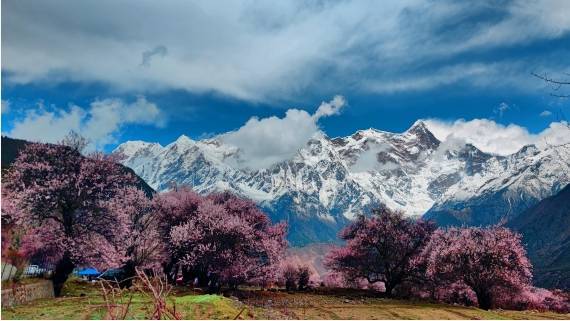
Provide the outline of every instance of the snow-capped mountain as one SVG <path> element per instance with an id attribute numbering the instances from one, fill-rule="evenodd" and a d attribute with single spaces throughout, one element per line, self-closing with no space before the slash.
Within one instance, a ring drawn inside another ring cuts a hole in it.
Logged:
<path id="1" fill-rule="evenodd" d="M 570 146 L 551 146 L 541 149 L 530 145 L 509 156 L 500 156 L 484 153 L 472 145 L 440 142 L 421 120 L 403 133 L 392 133 L 371 129 L 359 131 L 350 136 L 331 139 L 323 135 L 315 136 L 289 160 L 277 163 L 266 169 L 252 170 L 246 168 L 239 149 L 224 143 L 220 137 L 196 141 L 184 136 L 167 146 L 139 141 L 130 141 L 120 145 L 114 152 L 122 155 L 123 164 L 132 168 L 156 190 L 167 190 L 172 183 L 187 185 L 202 193 L 229 190 L 254 200 L 268 212 L 274 220 L 286 220 L 289 224 L 289 240 L 297 245 L 315 241 L 335 241 L 338 230 L 359 213 L 368 213 L 370 209 L 381 204 L 416 217 L 426 214 L 444 224 L 455 223 L 488 224 L 516 215 L 542 199 L 555 193 L 570 182 Z"/>

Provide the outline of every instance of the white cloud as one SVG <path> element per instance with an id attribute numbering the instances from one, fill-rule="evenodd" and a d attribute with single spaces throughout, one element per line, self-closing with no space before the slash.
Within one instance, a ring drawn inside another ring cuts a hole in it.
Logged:
<path id="1" fill-rule="evenodd" d="M 330 102 L 322 102 L 316 111 L 313 116 L 317 120 L 322 117 L 326 117 L 339 114 L 342 108 L 346 105 L 346 101 L 344 97 L 337 94 Z"/>
<path id="2" fill-rule="evenodd" d="M 451 122 L 434 119 L 429 119 L 424 122 L 435 137 L 442 141 L 449 141 L 450 149 L 457 145 L 457 142 L 464 142 L 471 143 L 482 151 L 502 155 L 508 155 L 518 151 L 524 146 L 530 144 L 534 144 L 541 148 L 547 145 L 557 145 L 565 143 L 570 143 L 570 128 L 566 122 L 552 122 L 549 127 L 537 134 L 529 133 L 526 128 L 512 124 L 505 126 L 488 119 L 476 119 L 468 121 L 461 119 Z"/>
<path id="3" fill-rule="evenodd" d="M 288 109 L 283 119 L 275 116 L 261 119 L 254 117 L 250 119 L 238 130 L 221 135 L 219 139 L 226 143 L 237 147 L 240 151 L 241 163 L 236 165 L 254 169 L 266 168 L 278 162 L 289 159 L 313 137 L 322 134 L 317 122 L 320 118 L 338 114 L 347 101 L 341 96 L 336 96 L 329 102 L 323 102 L 313 115 L 303 110 L 295 109 Z"/>
<path id="4" fill-rule="evenodd" d="M 560 122 L 552 122 L 549 127 L 542 131 L 539 135 L 535 136 L 536 140 L 536 144 L 540 147 L 544 147 L 550 145 L 559 145 L 566 144 L 570 143 L 570 124 L 564 120 Z"/>
<path id="5" fill-rule="evenodd" d="M 423 75 L 410 75 L 394 79 L 384 79 L 380 81 L 369 81 L 365 86 L 367 90 L 379 93 L 391 93 L 426 90 L 463 81 L 469 81 L 473 82 L 482 78 L 486 79 L 497 73 L 496 69 L 500 66 L 495 65 L 475 64 L 460 64 L 451 66 L 444 67 L 439 70 Z"/>
<path id="6" fill-rule="evenodd" d="M 570 10 L 570 2 L 563 0 L 545 0 L 541 1 L 515 1 L 506 8 L 507 17 L 498 22 L 488 26 L 460 46 L 461 50 L 469 50 L 474 48 L 494 46 L 506 46 L 519 43 L 527 43 L 537 39 L 545 39 L 556 38 L 561 36 L 570 30 L 570 17 L 568 13 Z"/>
<path id="7" fill-rule="evenodd" d="M 4 114 L 8 113 L 10 110 L 10 101 L 8 100 L 1 100 L 1 113 Z"/>
<path id="8" fill-rule="evenodd" d="M 446 139 L 442 140 L 439 146 L 434 153 L 434 159 L 444 161 L 446 157 L 447 152 L 452 151 L 458 151 L 465 147 L 468 142 L 462 137 L 457 137 L 453 135 L 449 135 Z"/>
<path id="9" fill-rule="evenodd" d="M 351 170 L 354 172 L 381 171 L 386 170 L 391 170 L 399 168 L 399 165 L 393 162 L 389 161 L 383 163 L 378 161 L 377 155 L 380 153 L 389 151 L 390 147 L 388 144 L 382 143 L 374 143 L 369 146 L 368 150 L 364 151 L 359 157 L 355 163 L 351 166 Z"/>
<path id="10" fill-rule="evenodd" d="M 548 117 L 552 115 L 552 112 L 548 110 L 546 110 L 542 111 L 539 115 L 539 116 L 544 117 Z"/>
<path id="11" fill-rule="evenodd" d="M 136 1 L 113 2 L 60 0 L 38 1 L 6 1 L 2 11 L 2 70 L 8 73 L 5 81 L 15 83 L 73 81 L 100 81 L 111 85 L 118 90 L 132 91 L 182 89 L 194 92 L 216 92 L 246 100 L 259 101 L 277 98 L 289 98 L 304 90 L 335 90 L 349 85 L 365 91 L 390 92 L 427 89 L 461 81 L 485 86 L 505 83 L 498 65 L 470 58 L 462 65 L 454 66 L 451 58 L 476 49 L 486 49 L 530 43 L 537 40 L 563 37 L 570 29 L 569 1 L 517 1 L 499 4 L 418 0 L 312 2 L 286 1 L 271 4 L 261 1 L 231 1 L 222 6 L 215 2 L 170 1 L 166 2 Z M 521 63 L 508 73 L 517 79 L 528 78 L 528 66 Z M 556 58 L 528 64 L 543 70 L 565 57 L 563 52 Z M 417 71 L 417 66 L 429 66 L 432 61 L 438 67 Z M 144 24 L 134 23 L 142 16 L 146 17 Z M 509 85 L 517 86 L 522 83 L 507 81 Z"/>
<path id="12" fill-rule="evenodd" d="M 54 143 L 60 141 L 72 130 L 79 133 L 91 141 L 90 149 L 99 149 L 117 141 L 117 136 L 124 125 L 131 124 L 139 124 L 159 126 L 165 125 L 165 120 L 160 110 L 155 104 L 148 101 L 143 97 L 138 97 L 136 101 L 128 104 L 119 99 L 111 99 L 97 100 L 91 103 L 88 109 L 73 105 L 68 110 L 53 108 L 48 108 L 41 103 L 37 109 L 27 112 L 24 118 L 15 120 L 13 128 L 5 134 L 11 137 L 29 140 Z"/>
<path id="13" fill-rule="evenodd" d="M 511 106 L 505 102 L 501 102 L 494 110 L 494 113 L 499 115 L 499 117 L 503 117 L 504 113 L 510 109 L 511 109 Z"/>

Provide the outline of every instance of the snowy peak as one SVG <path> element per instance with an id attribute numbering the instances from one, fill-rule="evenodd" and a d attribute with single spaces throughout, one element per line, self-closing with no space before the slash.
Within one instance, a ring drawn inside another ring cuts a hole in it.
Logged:
<path id="1" fill-rule="evenodd" d="M 143 152 L 153 154 L 157 154 L 164 148 L 160 144 L 156 143 L 152 143 L 141 141 L 127 141 L 116 148 L 113 152 L 115 154 L 119 154 L 124 157 L 131 158 L 137 156 L 142 156 L 138 153 Z"/>
<path id="2" fill-rule="evenodd" d="M 295 244 L 316 241 L 325 241 L 336 236 L 337 230 L 358 213 L 367 213 L 379 203 L 416 217 L 435 209 L 461 209 L 460 204 L 485 204 L 489 202 L 502 205 L 496 209 L 483 208 L 487 212 L 497 211 L 493 216 L 510 215 L 557 191 L 570 182 L 569 148 L 562 146 L 539 149 L 535 146 L 526 146 L 510 156 L 499 156 L 486 153 L 469 144 L 440 142 L 429 130 L 423 121 L 418 121 L 404 133 L 392 133 L 374 129 L 360 130 L 349 136 L 334 138 L 318 135 L 311 139 L 289 159 L 278 161 L 268 168 L 250 171 L 240 156 L 240 150 L 217 138 L 195 141 L 183 135 L 174 142 L 164 147 L 159 144 L 136 141 L 123 143 L 114 151 L 123 155 L 123 164 L 132 168 L 156 190 L 167 190 L 172 182 L 190 186 L 200 193 L 228 190 L 254 200 L 268 212 L 274 220 L 287 220 L 290 224 L 291 240 Z M 505 207 L 510 213 L 498 213 Z"/>
<path id="3" fill-rule="evenodd" d="M 405 133 L 422 135 L 427 134 L 427 135 L 431 135 L 431 133 L 423 120 L 417 120 Z"/>
<path id="4" fill-rule="evenodd" d="M 193 146 L 195 143 L 195 141 L 185 135 L 181 135 L 173 144 L 175 144 L 181 146 Z"/>
<path id="5" fill-rule="evenodd" d="M 403 135 L 410 140 L 416 140 L 417 144 L 425 148 L 432 149 L 439 147 L 440 142 L 433 134 L 428 128 L 424 122 L 420 120 L 414 123 L 411 128 L 406 131 Z"/>

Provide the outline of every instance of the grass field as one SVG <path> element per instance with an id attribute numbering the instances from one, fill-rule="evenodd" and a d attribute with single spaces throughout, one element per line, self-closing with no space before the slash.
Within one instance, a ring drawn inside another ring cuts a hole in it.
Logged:
<path id="1" fill-rule="evenodd" d="M 349 294 L 332 293 L 328 294 L 304 293 L 291 294 L 282 292 L 258 291 L 244 292 L 237 294 L 240 298 L 217 295 L 200 294 L 177 288 L 170 297 L 175 304 L 177 312 L 185 319 L 234 319 L 238 314 L 240 319 L 410 319 L 570 319 L 570 314 L 545 313 L 529 311 L 484 311 L 476 308 L 385 299 L 366 296 L 357 292 Z M 104 301 L 97 285 L 72 280 L 67 283 L 64 289 L 64 296 L 60 298 L 38 300 L 26 305 L 2 309 L 2 319 L 102 319 L 105 315 Z M 127 319 L 144 319 L 150 306 L 150 300 L 138 292 L 129 292 L 127 296 L 133 295 Z"/>

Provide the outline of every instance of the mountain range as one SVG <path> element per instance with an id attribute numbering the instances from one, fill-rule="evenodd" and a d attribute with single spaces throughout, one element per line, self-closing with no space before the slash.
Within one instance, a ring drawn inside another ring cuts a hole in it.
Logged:
<path id="1" fill-rule="evenodd" d="M 159 144 L 140 141 L 128 141 L 118 146 L 113 152 L 120 155 L 123 164 L 131 168 L 153 188 L 159 191 L 166 190 L 176 184 L 189 186 L 201 193 L 228 190 L 254 200 L 276 221 L 287 221 L 289 225 L 288 239 L 292 245 L 298 246 L 320 242 L 337 242 L 337 232 L 358 214 L 368 214 L 373 207 L 383 205 L 412 217 L 423 217 L 434 220 L 440 225 L 481 225 L 506 224 L 542 200 L 559 192 L 570 182 L 570 146 L 544 146 L 526 145 L 514 154 L 504 156 L 483 152 L 473 145 L 460 141 L 439 141 L 424 122 L 420 120 L 403 133 L 393 133 L 373 129 L 361 130 L 347 137 L 330 138 L 321 133 L 309 140 L 294 156 L 263 169 L 249 169 L 241 150 L 224 142 L 223 136 L 196 141 L 184 136 L 165 146 Z"/>
<path id="2" fill-rule="evenodd" d="M 184 135 L 167 146 L 139 141 L 130 141 L 118 146 L 114 152 L 125 166 L 125 171 L 134 172 L 139 176 L 137 185 L 149 194 L 169 189 L 175 184 L 189 185 L 200 193 L 229 190 L 254 200 L 276 221 L 287 221 L 289 225 L 288 239 L 294 247 L 289 250 L 290 259 L 309 261 L 317 274 L 323 274 L 322 260 L 331 243 L 338 242 L 337 232 L 358 214 L 367 214 L 372 208 L 382 204 L 411 217 L 433 219 L 441 226 L 472 226 L 501 224 L 520 232 L 534 267 L 535 285 L 570 289 L 570 164 L 570 146 L 525 146 L 514 154 L 503 156 L 483 152 L 471 144 L 438 140 L 421 120 L 403 133 L 392 133 L 371 129 L 359 131 L 350 136 L 335 138 L 318 135 L 309 140 L 292 158 L 275 164 L 265 169 L 249 169 L 240 150 L 223 142 L 223 137 L 194 141 Z M 2 170 L 6 170 L 27 142 L 2 136 Z"/>

